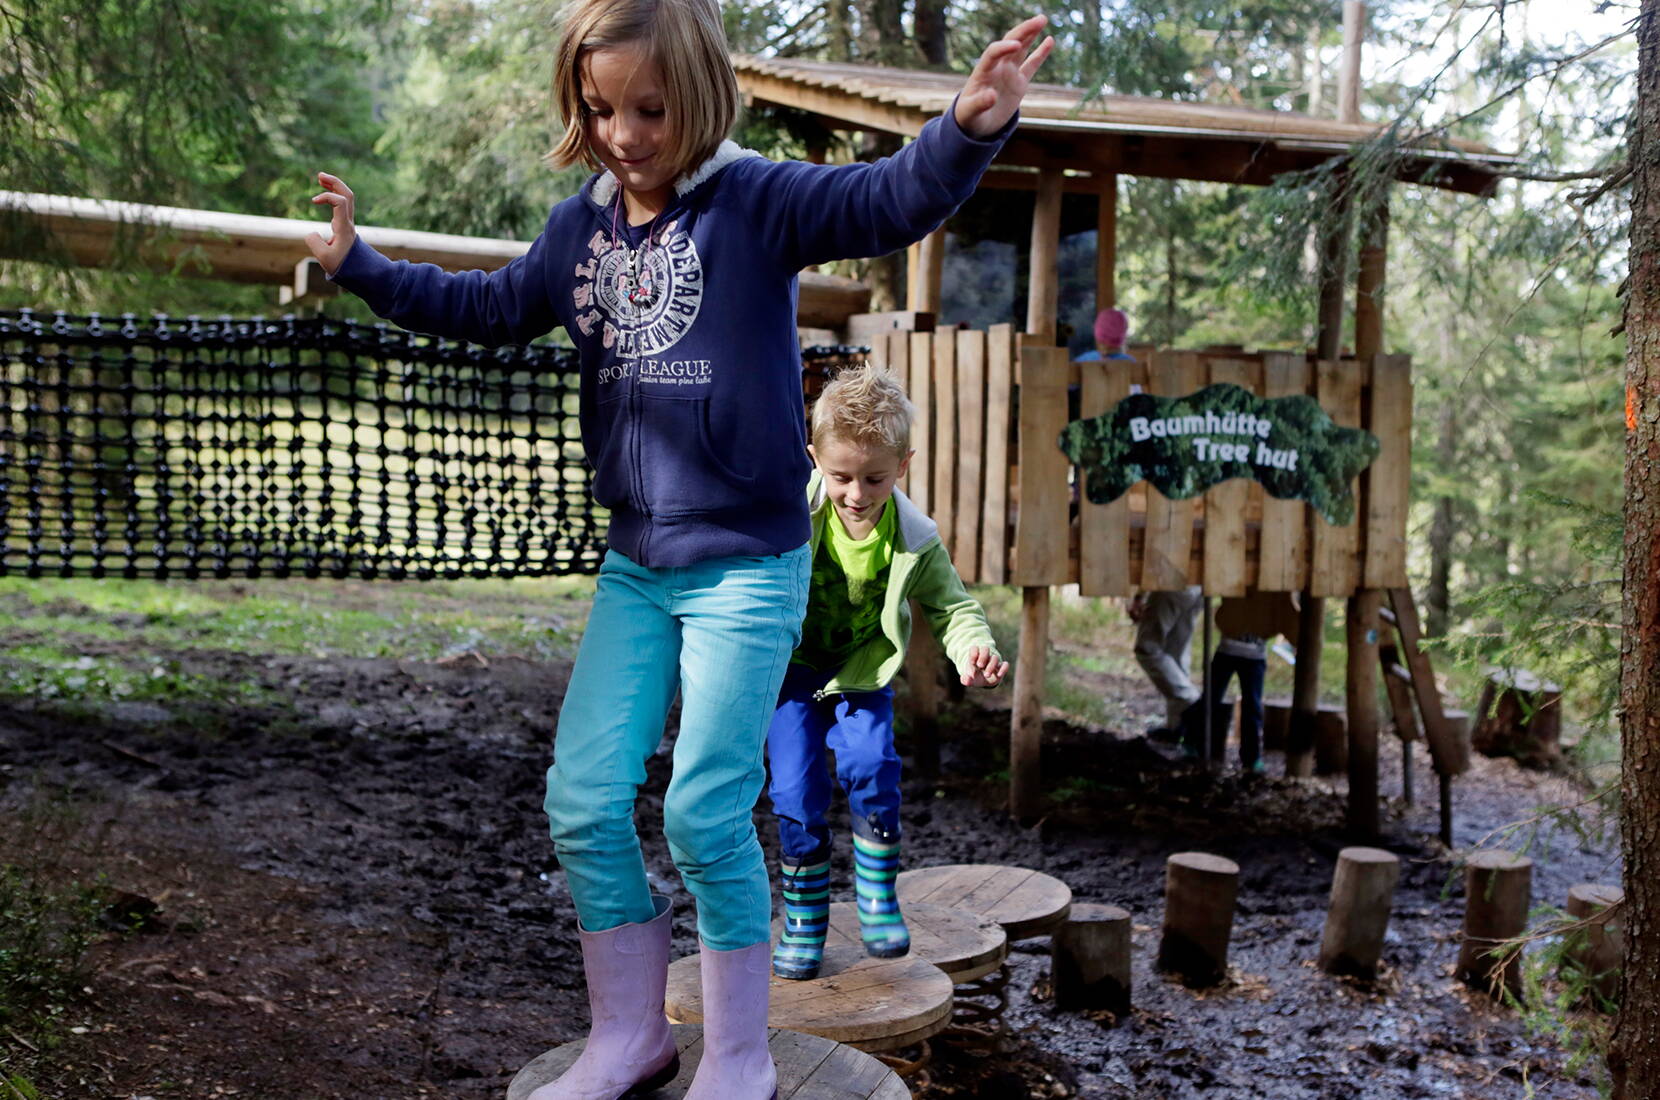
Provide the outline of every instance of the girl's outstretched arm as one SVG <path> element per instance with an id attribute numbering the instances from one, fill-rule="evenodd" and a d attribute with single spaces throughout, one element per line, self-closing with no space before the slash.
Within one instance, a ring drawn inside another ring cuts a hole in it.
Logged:
<path id="1" fill-rule="evenodd" d="M 1036 48 L 1031 48 L 1047 22 L 1045 15 L 1036 15 L 1022 22 L 1003 37 L 986 48 L 958 97 L 954 108 L 956 121 L 967 134 L 982 139 L 999 132 L 1018 109 L 1034 74 L 1054 48 L 1054 38 L 1048 35 Z"/>
<path id="2" fill-rule="evenodd" d="M 784 162 L 764 168 L 742 162 L 733 169 L 756 176 L 747 192 L 758 197 L 754 207 L 757 236 L 769 245 L 781 268 L 792 274 L 803 266 L 844 258 L 882 255 L 910 244 L 934 230 L 973 193 L 980 177 L 1013 127 L 1018 108 L 1034 74 L 1053 49 L 1052 37 L 1034 45 L 1047 20 L 1039 15 L 1026 20 L 985 51 L 952 108 L 925 125 L 916 139 L 892 156 L 873 163 L 829 166 Z"/>
<path id="3" fill-rule="evenodd" d="M 317 179 L 325 190 L 311 198 L 314 204 L 331 206 L 330 237 L 314 231 L 305 237 L 308 246 L 331 280 L 361 297 L 373 312 L 410 330 L 464 340 L 490 347 L 525 343 L 550 331 L 558 321 L 551 302 L 545 259 L 546 230 L 531 245 L 527 252 L 494 271 L 448 272 L 434 264 L 390 260 L 373 249 L 355 230 L 355 195 L 340 178 L 319 171 Z"/>
<path id="4" fill-rule="evenodd" d="M 355 197 L 349 187 L 340 178 L 319 171 L 318 180 L 324 191 L 314 196 L 311 201 L 315 204 L 331 205 L 331 238 L 327 241 L 316 231 L 306 237 L 307 244 L 328 275 L 333 276 L 349 252 L 356 239 L 354 212 Z"/>

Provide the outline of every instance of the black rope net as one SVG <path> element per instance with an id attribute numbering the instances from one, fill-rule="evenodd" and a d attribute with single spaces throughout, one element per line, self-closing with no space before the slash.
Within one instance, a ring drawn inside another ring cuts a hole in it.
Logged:
<path id="1" fill-rule="evenodd" d="M 0 311 L 0 575 L 180 578 L 293 576 L 420 580 L 594 573 L 603 554 L 606 516 L 592 501 L 579 432 L 577 357 L 572 349 L 538 345 L 491 350 L 375 325 L 320 319 L 195 319 L 79 316 Z M 814 379 L 862 356 L 863 348 L 809 348 L 803 370 Z"/>

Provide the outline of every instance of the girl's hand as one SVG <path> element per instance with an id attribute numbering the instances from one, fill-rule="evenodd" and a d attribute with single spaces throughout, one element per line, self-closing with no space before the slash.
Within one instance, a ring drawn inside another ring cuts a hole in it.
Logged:
<path id="1" fill-rule="evenodd" d="M 1007 661 L 1002 660 L 990 649 L 975 646 L 970 651 L 968 658 L 969 671 L 961 674 L 960 679 L 963 686 L 994 688 L 1006 675 L 1010 667 Z"/>
<path id="2" fill-rule="evenodd" d="M 325 190 L 311 199 L 314 204 L 325 204 L 332 207 L 331 238 L 326 241 L 317 231 L 307 235 L 306 243 L 327 274 L 332 276 L 343 261 L 356 239 L 354 220 L 354 194 L 340 178 L 319 171 L 317 180 Z"/>
<path id="3" fill-rule="evenodd" d="M 960 127 L 972 137 L 986 138 L 1000 130 L 1018 109 L 1034 74 L 1054 48 L 1054 38 L 1048 36 L 1028 55 L 1028 51 L 1046 24 L 1046 16 L 1038 15 L 1025 20 L 1006 35 L 986 48 L 956 101 L 955 118 Z"/>

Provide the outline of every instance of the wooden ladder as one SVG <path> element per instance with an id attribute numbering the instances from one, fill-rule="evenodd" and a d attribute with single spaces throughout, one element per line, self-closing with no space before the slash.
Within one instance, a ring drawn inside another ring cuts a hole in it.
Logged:
<path id="1" fill-rule="evenodd" d="M 1467 729 L 1444 710 L 1428 655 L 1422 650 L 1420 621 L 1410 587 L 1387 588 L 1388 606 L 1380 610 L 1383 621 L 1393 627 L 1395 644 L 1380 639 L 1378 650 L 1382 674 L 1395 724 L 1403 743 L 1403 771 L 1406 801 L 1412 803 L 1410 744 L 1419 737 L 1420 723 L 1440 784 L 1441 840 L 1450 847 L 1452 842 L 1451 803 L 1451 778 L 1469 770 L 1470 754 Z"/>

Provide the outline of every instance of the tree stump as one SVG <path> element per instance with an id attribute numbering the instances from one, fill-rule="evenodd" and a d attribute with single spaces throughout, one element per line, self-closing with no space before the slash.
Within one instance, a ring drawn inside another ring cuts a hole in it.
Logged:
<path id="1" fill-rule="evenodd" d="M 1348 974 L 1368 979 L 1375 978 L 1391 911 L 1394 892 L 1399 878 L 1399 859 L 1391 853 L 1371 847 L 1348 847 L 1340 852 L 1334 875 L 1329 906 L 1319 959 L 1321 968 L 1333 974 Z"/>
<path id="2" fill-rule="evenodd" d="M 1122 1017 L 1130 1009 L 1130 988 L 1131 916 L 1125 909 L 1109 905 L 1079 903 L 1073 905 L 1066 921 L 1053 933 L 1051 974 L 1055 1006 L 1064 1009 L 1106 1009 Z"/>
<path id="3" fill-rule="evenodd" d="M 1291 708 L 1291 700 L 1287 697 L 1270 697 L 1264 699 L 1263 710 L 1264 717 L 1263 740 L 1263 752 L 1282 752 L 1286 750 Z"/>
<path id="4" fill-rule="evenodd" d="M 1333 775 L 1346 773 L 1348 766 L 1348 739 L 1346 711 L 1335 704 L 1320 704 L 1314 714 L 1314 774 L 1319 775 Z"/>
<path id="5" fill-rule="evenodd" d="M 1466 906 L 1457 977 L 1472 986 L 1497 996 L 1503 989 L 1518 997 L 1521 991 L 1521 946 L 1504 949 L 1502 945 L 1524 933 L 1531 894 L 1531 860 L 1510 851 L 1490 850 L 1473 854 L 1465 870 Z"/>
<path id="6" fill-rule="evenodd" d="M 1497 669 L 1488 674 L 1476 713 L 1477 718 L 1472 736 L 1472 747 L 1488 756 L 1510 756 L 1529 768 L 1551 768 L 1561 759 L 1561 689 L 1524 669 Z"/>
<path id="7" fill-rule="evenodd" d="M 1238 885 L 1239 866 L 1233 861 L 1204 852 L 1175 853 L 1168 858 L 1162 937 L 1157 962 L 1158 969 L 1178 974 L 1185 984 L 1195 987 L 1218 984 L 1226 974 L 1228 949 Z"/>
<path id="8" fill-rule="evenodd" d="M 1574 931 L 1564 962 L 1564 968 L 1576 970 L 1585 977 L 1599 1004 L 1614 1005 L 1618 1000 L 1624 945 L 1624 893 L 1619 887 L 1584 883 L 1570 888 L 1566 909 L 1569 916 L 1587 923 Z"/>

